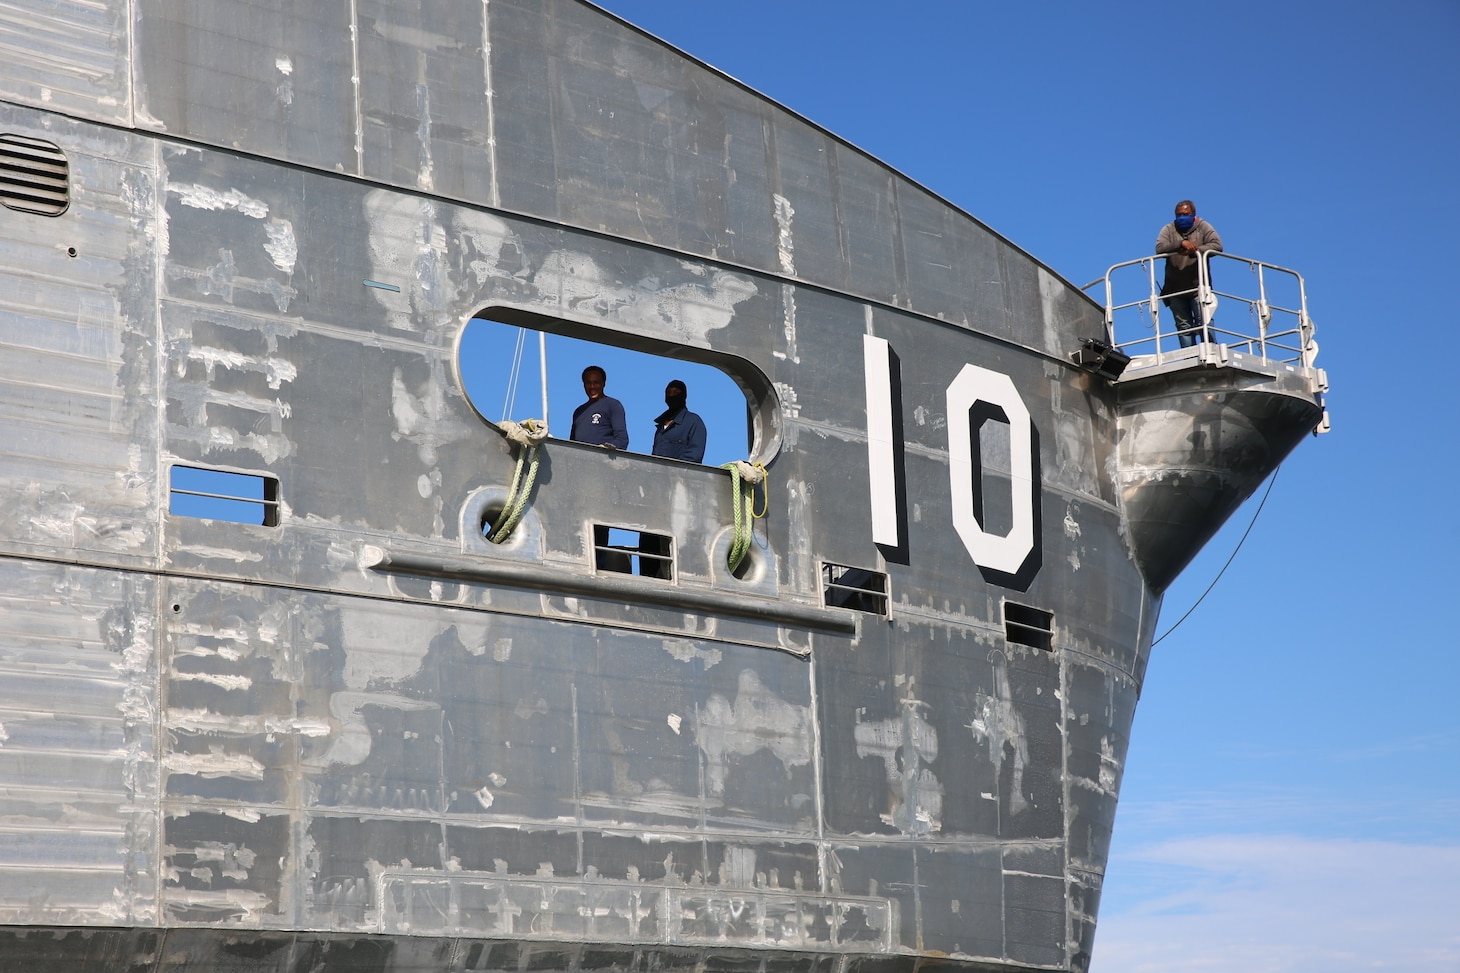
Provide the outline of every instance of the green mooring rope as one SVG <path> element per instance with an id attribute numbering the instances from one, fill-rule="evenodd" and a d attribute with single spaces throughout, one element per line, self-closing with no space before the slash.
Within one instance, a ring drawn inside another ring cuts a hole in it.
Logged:
<path id="1" fill-rule="evenodd" d="M 738 570 L 748 553 L 753 535 L 753 521 L 757 515 L 754 509 L 754 484 L 765 479 L 765 467 L 761 464 L 751 464 L 743 462 L 732 462 L 719 467 L 729 471 L 732 485 L 732 503 L 733 533 L 732 542 L 727 558 L 727 566 L 732 573 Z M 758 516 L 764 516 L 766 510 L 762 510 Z"/>
<path id="2" fill-rule="evenodd" d="M 502 423 L 510 439 L 519 444 L 513 480 L 503 509 L 497 521 L 487 533 L 487 539 L 493 543 L 500 544 L 506 541 L 526 510 L 540 465 L 540 444 L 547 436 L 547 427 L 538 420 L 529 419 L 520 424 Z"/>

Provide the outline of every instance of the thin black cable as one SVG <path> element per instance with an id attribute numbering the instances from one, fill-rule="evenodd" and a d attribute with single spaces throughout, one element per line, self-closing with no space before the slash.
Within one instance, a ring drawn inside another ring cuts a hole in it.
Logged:
<path id="1" fill-rule="evenodd" d="M 1164 633 L 1150 644 L 1152 648 L 1169 635 L 1191 615 L 1213 589 L 1240 551 L 1262 510 L 1275 483 L 1281 467 L 1280 465 L 1270 477 L 1267 488 L 1252 519 L 1238 544 L 1227 561 L 1207 588 L 1191 607 Z"/>

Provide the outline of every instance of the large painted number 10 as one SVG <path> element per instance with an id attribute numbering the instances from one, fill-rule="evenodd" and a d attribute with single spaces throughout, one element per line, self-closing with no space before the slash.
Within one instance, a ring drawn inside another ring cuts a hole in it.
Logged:
<path id="1" fill-rule="evenodd" d="M 1006 584 L 1026 590 L 1038 568 L 1040 516 L 1037 435 L 1028 410 L 1012 380 L 1003 373 L 966 363 L 946 390 L 950 500 L 952 524 L 974 563 Z M 905 507 L 907 502 L 903 485 L 898 360 L 887 340 L 864 334 L 864 349 L 873 539 L 884 551 L 907 551 Z M 985 488 L 979 445 L 981 427 L 989 421 L 1007 422 L 1012 495 L 1011 524 L 1006 534 L 989 533 L 982 524 L 982 493 Z"/>

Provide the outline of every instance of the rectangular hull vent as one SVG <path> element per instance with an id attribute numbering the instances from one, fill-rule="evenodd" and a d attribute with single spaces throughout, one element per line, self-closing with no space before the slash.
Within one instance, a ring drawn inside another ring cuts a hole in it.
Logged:
<path id="1" fill-rule="evenodd" d="M 1053 616 L 1051 612 L 1006 601 L 1003 605 L 1006 637 L 1007 642 L 1029 646 L 1048 651 L 1053 649 Z"/>
<path id="2" fill-rule="evenodd" d="M 69 167 L 66 157 L 58 146 L 46 141 L 12 134 L 0 134 L 0 202 L 8 209 L 48 216 L 59 216 L 69 206 Z"/>
<path id="3" fill-rule="evenodd" d="M 889 608 L 889 591 L 888 576 L 884 573 L 860 568 L 829 563 L 822 563 L 822 573 L 824 604 L 833 607 L 886 616 Z"/>
<path id="4" fill-rule="evenodd" d="M 637 574 L 644 577 L 674 580 L 674 550 L 672 536 L 598 524 L 593 526 L 594 548 L 594 563 L 598 571 L 627 574 Z"/>

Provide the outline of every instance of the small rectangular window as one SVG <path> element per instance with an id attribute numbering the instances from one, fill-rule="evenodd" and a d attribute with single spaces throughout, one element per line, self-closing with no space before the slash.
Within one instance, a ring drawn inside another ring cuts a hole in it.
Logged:
<path id="1" fill-rule="evenodd" d="M 889 600 L 888 576 L 884 573 L 858 568 L 828 563 L 822 563 L 824 603 L 828 606 L 887 616 Z"/>
<path id="2" fill-rule="evenodd" d="M 1053 616 L 1051 612 L 1006 601 L 1003 606 L 1006 640 L 1010 643 L 1025 645 L 1048 651 L 1052 651 L 1053 633 Z"/>
<path id="3" fill-rule="evenodd" d="M 268 476 L 183 466 L 172 466 L 171 473 L 169 513 L 173 515 L 256 525 L 277 526 L 279 521 L 279 484 L 277 479 Z"/>
<path id="4" fill-rule="evenodd" d="M 593 526 L 594 544 L 594 561 L 596 569 L 602 572 L 632 574 L 668 580 L 673 578 L 673 545 L 671 536 L 597 524 Z"/>

